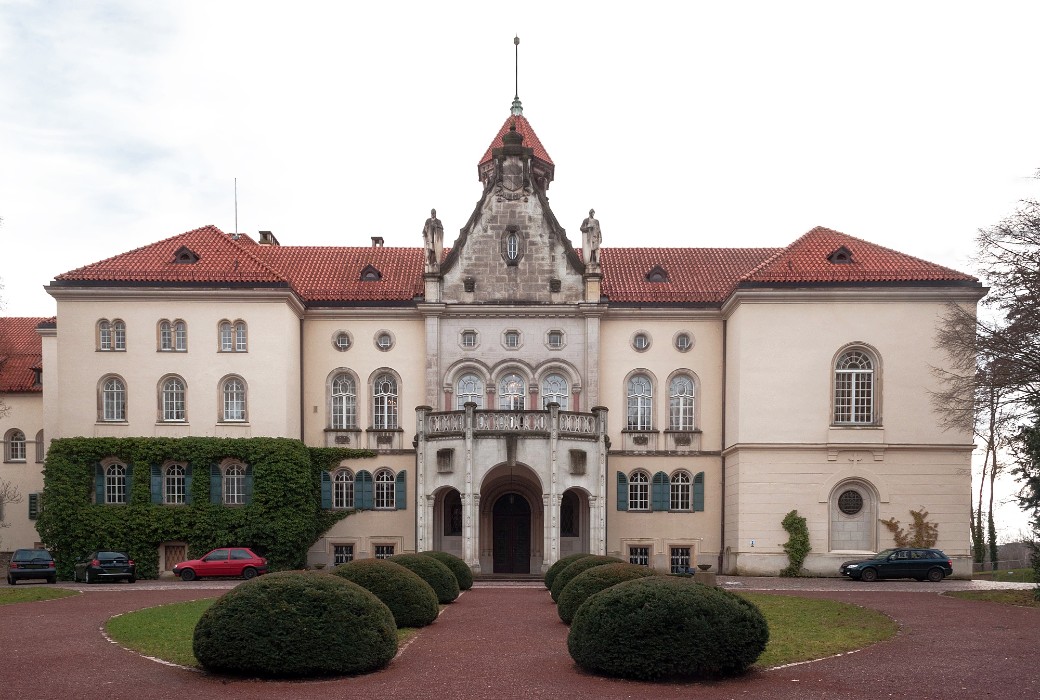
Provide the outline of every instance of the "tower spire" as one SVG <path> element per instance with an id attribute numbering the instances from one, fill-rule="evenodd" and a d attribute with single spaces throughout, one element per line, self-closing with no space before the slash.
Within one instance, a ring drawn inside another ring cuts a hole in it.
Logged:
<path id="1" fill-rule="evenodd" d="M 515 56 L 515 94 L 511 109 L 511 115 L 518 116 L 523 114 L 523 110 L 521 102 L 518 95 L 518 50 L 519 40 L 518 36 L 514 36 Z"/>

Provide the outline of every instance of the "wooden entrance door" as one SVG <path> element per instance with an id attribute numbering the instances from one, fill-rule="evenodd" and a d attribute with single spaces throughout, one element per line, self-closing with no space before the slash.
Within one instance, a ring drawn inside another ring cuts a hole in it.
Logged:
<path id="1" fill-rule="evenodd" d="M 529 503 L 519 493 L 510 493 L 504 495 L 497 500 L 493 508 L 493 573 L 530 573 L 530 550 L 531 512 Z"/>

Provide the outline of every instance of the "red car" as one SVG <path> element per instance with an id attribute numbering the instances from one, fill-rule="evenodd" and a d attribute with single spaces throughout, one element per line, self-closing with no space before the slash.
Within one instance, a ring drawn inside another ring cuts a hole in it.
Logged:
<path id="1" fill-rule="evenodd" d="M 201 577 L 241 577 L 247 579 L 251 579 L 260 574 L 266 573 L 268 569 L 268 564 L 266 559 L 257 555 L 248 548 L 234 547 L 214 549 L 200 559 L 183 561 L 173 566 L 173 573 L 185 581 L 191 581 Z"/>

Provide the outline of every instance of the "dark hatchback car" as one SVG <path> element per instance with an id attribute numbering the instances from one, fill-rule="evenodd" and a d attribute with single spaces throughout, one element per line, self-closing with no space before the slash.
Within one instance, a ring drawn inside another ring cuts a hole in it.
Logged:
<path id="1" fill-rule="evenodd" d="M 122 580 L 132 583 L 136 581 L 136 567 L 134 562 L 126 553 L 115 551 L 95 551 L 84 558 L 76 561 L 74 565 L 74 582 L 84 581 L 89 584 L 107 580 Z"/>
<path id="2" fill-rule="evenodd" d="M 880 579 L 903 578 L 911 578 L 921 581 L 926 579 L 933 582 L 939 582 L 953 573 L 952 562 L 941 550 L 926 548 L 897 548 L 884 550 L 865 559 L 845 561 L 840 567 L 840 573 L 853 579 L 871 582 Z"/>
<path id="3" fill-rule="evenodd" d="M 18 581 L 30 579 L 43 579 L 52 584 L 56 583 L 57 577 L 54 559 L 48 550 L 38 549 L 18 549 L 13 554 L 8 568 L 7 581 L 9 585 L 15 585 Z"/>

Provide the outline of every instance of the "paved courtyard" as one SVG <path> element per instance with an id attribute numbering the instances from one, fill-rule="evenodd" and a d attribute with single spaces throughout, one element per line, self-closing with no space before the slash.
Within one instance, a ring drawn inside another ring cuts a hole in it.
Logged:
<path id="1" fill-rule="evenodd" d="M 162 664 L 127 651 L 103 637 L 102 626 L 112 615 L 170 602 L 216 596 L 240 582 L 226 581 L 184 583 L 176 580 L 105 585 L 57 584 L 85 592 L 72 598 L 0 607 L 1 697 L 107 696 L 113 698 L 288 698 L 304 696 L 426 698 L 742 698 L 983 697 L 1024 698 L 1040 696 L 1040 611 L 959 600 L 938 594 L 945 590 L 1017 587 L 976 581 L 858 583 L 837 579 L 719 578 L 720 585 L 732 590 L 757 590 L 838 600 L 877 609 L 897 620 L 901 629 L 894 639 L 842 656 L 711 683 L 653 684 L 602 678 L 584 673 L 573 664 L 566 650 L 567 627 L 560 622 L 547 591 L 538 584 L 480 584 L 446 608 L 437 622 L 420 632 L 385 670 L 359 677 L 317 681 L 272 682 L 222 677 Z"/>

